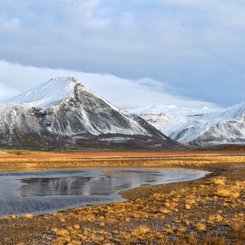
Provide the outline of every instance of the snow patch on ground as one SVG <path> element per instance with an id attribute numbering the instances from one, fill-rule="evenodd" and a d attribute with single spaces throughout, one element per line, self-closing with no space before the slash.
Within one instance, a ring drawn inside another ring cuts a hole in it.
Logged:
<path id="1" fill-rule="evenodd" d="M 100 141 L 113 142 L 120 142 L 118 143 L 123 142 L 124 142 L 132 140 L 132 138 L 128 137 L 114 137 L 110 138 L 106 138 L 100 139 Z"/>

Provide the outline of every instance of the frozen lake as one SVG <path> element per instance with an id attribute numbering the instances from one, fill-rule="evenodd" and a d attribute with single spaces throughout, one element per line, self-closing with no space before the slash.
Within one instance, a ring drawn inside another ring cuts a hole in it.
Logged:
<path id="1" fill-rule="evenodd" d="M 209 172 L 189 169 L 183 169 L 179 168 L 173 169 L 133 169 L 108 169 L 76 170 L 55 171 L 41 172 L 19 173 L 0 173 L 0 216 L 15 215 L 23 215 L 28 213 L 37 214 L 43 214 L 75 207 L 79 207 L 91 204 L 107 203 L 124 200 L 118 193 L 122 190 L 129 189 L 141 186 L 187 181 L 202 178 Z"/>

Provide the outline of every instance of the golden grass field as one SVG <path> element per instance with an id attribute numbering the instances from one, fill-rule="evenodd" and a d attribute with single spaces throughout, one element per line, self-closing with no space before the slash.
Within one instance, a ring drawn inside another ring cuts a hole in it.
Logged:
<path id="1" fill-rule="evenodd" d="M 241 152 L 227 151 L 215 151 L 193 152 L 176 152 L 172 151 L 144 152 L 73 152 L 49 152 L 27 151 L 22 151 L 10 150 L 8 151 L 0 151 L 0 171 L 4 172 L 5 171 L 29 171 L 55 169 L 64 169 L 108 167 L 188 167 L 192 167 L 194 168 L 211 166 L 214 164 L 239 163 L 244 163 L 245 153 L 243 156 Z"/>
<path id="2" fill-rule="evenodd" d="M 112 203 L 108 205 L 90 206 L 63 211 L 41 216 L 26 215 L 25 217 L 9 217 L 0 219 L 0 244 L 67 244 L 71 245 L 86 244 L 192 244 L 244 244 L 245 210 L 245 157 L 238 152 L 230 151 L 200 152 L 73 152 L 57 153 L 22 151 L 3 151 L 0 155 L 0 171 L 26 171 L 56 169 L 73 169 L 107 167 L 182 167 L 207 170 L 213 172 L 208 176 L 198 180 L 179 183 L 145 187 L 124 191 L 120 193 L 129 201 L 116 203 Z"/>

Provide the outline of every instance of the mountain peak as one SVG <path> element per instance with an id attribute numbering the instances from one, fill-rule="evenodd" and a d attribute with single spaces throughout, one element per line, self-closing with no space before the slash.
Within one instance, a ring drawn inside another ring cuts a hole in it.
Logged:
<path id="1" fill-rule="evenodd" d="M 46 82 L 42 83 L 39 85 L 16 96 L 8 100 L 7 102 L 10 102 L 22 104 L 29 104 L 32 106 L 34 106 L 46 108 L 57 104 L 62 101 L 70 98 L 74 96 L 74 92 L 75 88 L 78 84 L 82 86 L 82 85 L 75 77 L 69 76 L 67 77 L 61 77 L 53 78 Z"/>
<path id="2" fill-rule="evenodd" d="M 71 76 L 60 76 L 62 77 L 58 77 L 52 78 L 48 81 L 50 82 L 61 83 L 65 84 L 63 83 L 73 83 L 77 84 L 80 83 L 75 77 Z"/>

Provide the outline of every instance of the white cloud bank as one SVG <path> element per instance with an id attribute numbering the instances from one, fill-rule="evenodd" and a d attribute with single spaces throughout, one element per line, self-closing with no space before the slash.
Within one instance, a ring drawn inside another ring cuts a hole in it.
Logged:
<path id="1" fill-rule="evenodd" d="M 30 66 L 24 66 L 17 64 L 12 64 L 5 61 L 0 61 L 0 96 L 6 96 L 14 93 L 21 92 L 35 86 L 40 83 L 55 77 L 66 76 L 74 76 L 82 83 L 90 88 L 98 94 L 117 106 L 125 109 L 145 106 L 158 105 L 168 105 L 170 104 L 186 106 L 215 106 L 207 102 L 194 100 L 171 95 L 168 91 L 169 84 L 164 84 L 149 78 L 145 78 L 138 80 L 132 80 L 120 78 L 109 74 L 96 74 L 57 69 L 42 68 L 38 68 Z"/>
<path id="2" fill-rule="evenodd" d="M 16 94 L 18 91 L 13 88 L 12 88 L 0 83 L 0 99 L 5 99 L 10 97 Z"/>

